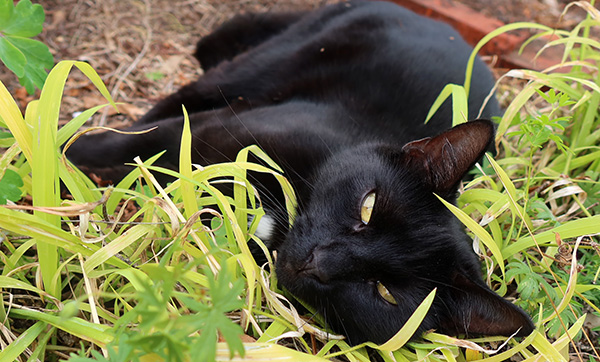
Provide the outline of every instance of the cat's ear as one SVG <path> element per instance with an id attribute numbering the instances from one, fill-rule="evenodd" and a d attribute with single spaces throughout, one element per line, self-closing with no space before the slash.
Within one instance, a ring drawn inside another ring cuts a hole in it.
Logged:
<path id="1" fill-rule="evenodd" d="M 494 138 L 494 127 L 492 122 L 487 120 L 476 120 L 459 125 L 435 137 L 430 137 L 408 143 L 402 149 L 407 164 L 423 173 L 424 178 L 432 185 L 435 191 L 442 196 L 455 192 L 459 182 L 473 165 L 481 158 L 488 148 Z"/>
<path id="2" fill-rule="evenodd" d="M 452 300 L 447 302 L 447 305 L 453 305 L 455 310 L 451 310 L 449 319 L 442 324 L 445 332 L 470 335 L 497 335 L 510 336 L 518 331 L 517 336 L 527 336 L 533 331 L 534 326 L 529 317 L 523 310 L 501 297 L 488 288 L 475 282 L 460 272 L 456 272 L 453 276 L 449 296 Z"/>

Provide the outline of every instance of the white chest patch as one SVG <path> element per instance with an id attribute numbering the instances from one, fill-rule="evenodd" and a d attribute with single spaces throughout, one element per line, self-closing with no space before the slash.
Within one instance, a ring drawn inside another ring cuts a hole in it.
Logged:
<path id="1" fill-rule="evenodd" d="M 265 245 L 269 245 L 272 238 L 275 226 L 275 222 L 273 218 L 266 213 L 260 220 L 256 230 L 255 235 L 265 243 Z"/>

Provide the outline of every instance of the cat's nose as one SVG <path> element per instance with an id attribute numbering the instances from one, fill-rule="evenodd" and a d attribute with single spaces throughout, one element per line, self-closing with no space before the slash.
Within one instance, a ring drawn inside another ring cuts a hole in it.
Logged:
<path id="1" fill-rule="evenodd" d="M 325 284 L 329 282 L 330 278 L 328 274 L 324 269 L 323 264 L 324 259 L 325 255 L 325 251 L 315 248 L 310 255 L 308 259 L 304 265 L 300 269 L 300 273 L 316 279 L 321 282 Z"/>

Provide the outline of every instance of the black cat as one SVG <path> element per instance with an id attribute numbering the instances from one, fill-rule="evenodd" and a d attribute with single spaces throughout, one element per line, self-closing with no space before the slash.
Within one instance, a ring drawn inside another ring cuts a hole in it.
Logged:
<path id="1" fill-rule="evenodd" d="M 483 120 L 472 121 L 440 133 L 450 127 L 451 109 L 448 101 L 426 125 L 424 119 L 433 102 L 446 83 L 462 84 L 471 49 L 451 27 L 422 17 L 391 3 L 381 2 L 342 2 L 311 13 L 253 14 L 236 17 L 199 42 L 196 55 L 206 71 L 202 77 L 157 104 L 132 129 L 159 128 L 145 135 L 99 134 L 82 138 L 67 154 L 75 164 L 108 180 L 118 181 L 130 169 L 122 165 L 137 156 L 147 158 L 163 150 L 168 150 L 157 165 L 177 169 L 183 104 L 191 115 L 194 163 L 206 164 L 232 160 L 241 148 L 256 143 L 281 165 L 299 195 L 298 215 L 290 231 L 274 180 L 257 177 L 270 222 L 260 231 L 272 250 L 277 250 L 276 272 L 281 286 L 322 313 L 333 330 L 346 336 L 352 345 L 369 340 L 380 344 L 395 334 L 429 292 L 437 287 L 437 296 L 420 329 L 470 335 L 529 334 L 534 328 L 527 314 L 491 291 L 481 279 L 480 264 L 460 223 L 433 194 L 454 203 L 459 182 L 490 145 L 495 130 L 491 122 Z M 473 119 L 493 85 L 493 77 L 479 58 L 475 63 L 467 117 Z M 492 99 L 482 113 L 487 118 L 500 113 L 498 104 Z"/>

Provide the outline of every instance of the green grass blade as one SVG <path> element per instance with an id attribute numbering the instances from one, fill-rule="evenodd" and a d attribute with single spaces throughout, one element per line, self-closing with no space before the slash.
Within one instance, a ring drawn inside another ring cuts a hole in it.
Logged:
<path id="1" fill-rule="evenodd" d="M 189 117 L 185 107 L 183 107 L 184 123 L 181 139 L 180 149 L 179 172 L 190 180 L 192 177 L 192 160 L 191 156 L 192 148 L 192 135 L 191 133 Z M 181 195 L 184 205 L 184 218 L 189 219 L 198 209 L 194 188 L 192 183 L 183 179 L 180 186 Z"/>
<path id="2" fill-rule="evenodd" d="M 553 29 L 547 26 L 539 24 L 527 22 L 518 22 L 506 25 L 505 25 L 491 32 L 482 38 L 474 48 L 468 61 L 466 69 L 465 80 L 464 87 L 467 98 L 469 94 L 472 74 L 473 65 L 478 54 L 482 47 L 495 37 L 507 32 L 522 29 L 536 29 L 546 31 L 552 31 Z"/>
<path id="3" fill-rule="evenodd" d="M 52 325 L 64 331 L 82 339 L 89 341 L 99 346 L 103 347 L 113 340 L 113 336 L 106 331 L 110 330 L 108 326 L 100 324 L 94 324 L 77 317 L 65 318 L 47 313 L 40 312 L 35 310 L 21 309 L 12 308 L 10 312 L 11 316 L 24 319 L 41 321 Z"/>
<path id="4" fill-rule="evenodd" d="M 517 253 L 538 245 L 543 246 L 555 242 L 557 233 L 563 239 L 574 238 L 585 235 L 595 235 L 600 233 L 600 215 L 596 215 L 591 217 L 573 220 L 567 222 L 550 230 L 539 233 L 535 235 L 535 239 L 531 236 L 526 236 L 519 239 L 505 248 L 502 252 L 505 258 Z"/>
<path id="5" fill-rule="evenodd" d="M 0 361 L 14 361 L 18 360 L 19 356 L 34 342 L 35 342 L 39 335 L 46 330 L 47 323 L 41 322 L 43 321 L 38 321 L 24 332 L 15 340 L 0 352 Z"/>
<path id="6" fill-rule="evenodd" d="M 527 225 L 529 231 L 533 231 L 533 225 L 529 215 L 525 212 L 524 208 L 520 206 L 516 201 L 519 200 L 516 189 L 513 183 L 510 178 L 498 163 L 488 154 L 485 155 L 496 173 L 509 196 L 509 201 L 512 209 L 515 214 L 519 216 L 522 221 Z"/>
<path id="7" fill-rule="evenodd" d="M 104 246 L 99 249 L 84 262 L 84 269 L 87 274 L 91 273 L 95 268 L 113 258 L 120 252 L 148 234 L 152 232 L 154 226 L 140 224 L 142 225 L 136 225 L 130 228 L 122 234 L 117 237 Z"/>

